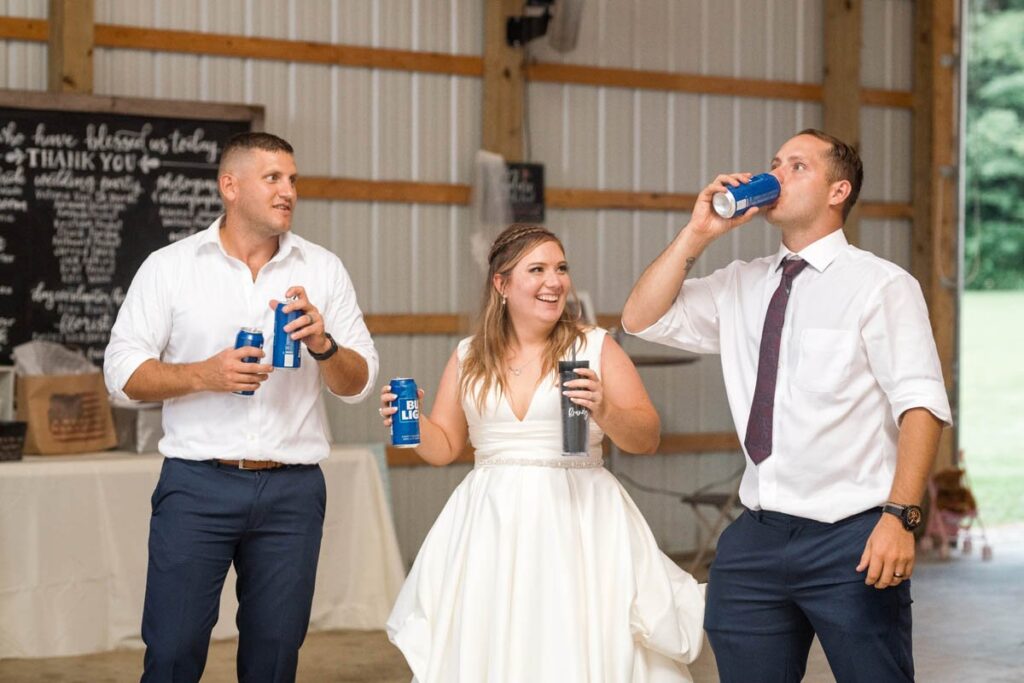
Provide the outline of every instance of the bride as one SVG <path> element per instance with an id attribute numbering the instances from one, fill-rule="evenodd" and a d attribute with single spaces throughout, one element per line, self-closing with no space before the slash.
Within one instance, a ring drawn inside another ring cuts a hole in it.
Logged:
<path id="1" fill-rule="evenodd" d="M 556 236 L 541 226 L 512 225 L 499 235 L 491 247 L 483 307 L 474 336 L 461 341 L 445 368 L 430 417 L 421 416 L 418 455 L 435 466 L 451 463 L 470 440 L 475 450 L 475 467 L 453 492 L 425 540 L 387 622 L 388 637 L 402 651 L 418 683 L 651 683 L 691 681 L 686 665 L 696 658 L 702 642 L 703 592 L 694 579 L 663 555 L 639 510 L 615 478 L 603 468 L 601 441 L 605 433 L 625 452 L 652 453 L 659 440 L 659 419 L 628 356 L 603 330 L 583 327 L 565 310 L 572 287 L 563 248 Z M 560 398 L 562 390 L 575 403 L 591 411 L 588 455 L 562 456 Z M 577 370 L 579 378 L 559 387 L 556 362 L 571 355 L 588 360 L 591 368 Z M 383 423 L 390 426 L 394 394 L 384 385 L 381 395 Z"/>

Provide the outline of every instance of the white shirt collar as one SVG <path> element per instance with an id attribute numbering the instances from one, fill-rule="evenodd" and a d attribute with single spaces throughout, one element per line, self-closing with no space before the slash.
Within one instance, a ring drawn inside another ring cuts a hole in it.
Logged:
<path id="1" fill-rule="evenodd" d="M 779 250 L 773 259 L 771 273 L 776 272 L 786 258 L 794 255 L 807 261 L 809 265 L 819 272 L 823 272 L 849 244 L 842 229 L 840 228 L 817 240 L 796 254 L 790 251 L 784 244 L 780 244 Z"/>
<path id="2" fill-rule="evenodd" d="M 211 244 L 215 245 L 224 256 L 229 256 L 223 246 L 221 239 L 220 228 L 224 217 L 223 213 L 202 233 L 195 247 L 197 254 L 202 249 Z M 289 231 L 279 237 L 279 248 L 270 262 L 280 261 L 294 250 L 301 256 L 305 256 L 304 243 Z"/>

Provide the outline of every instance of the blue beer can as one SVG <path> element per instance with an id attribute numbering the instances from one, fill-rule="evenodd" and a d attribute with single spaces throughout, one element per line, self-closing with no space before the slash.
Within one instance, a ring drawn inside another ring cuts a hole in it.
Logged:
<path id="1" fill-rule="evenodd" d="M 731 187 L 725 192 L 716 193 L 713 197 L 712 204 L 717 214 L 724 218 L 731 218 L 743 215 L 746 211 L 755 206 L 765 206 L 773 204 L 779 197 L 781 189 L 778 179 L 770 173 L 762 173 L 752 177 L 749 182 L 736 187 Z"/>
<path id="2" fill-rule="evenodd" d="M 234 347 L 236 349 L 249 346 L 262 349 L 264 342 L 264 337 L 261 329 L 248 327 L 244 327 L 237 333 Z M 245 357 L 242 362 L 251 363 L 259 363 L 260 359 L 257 357 Z M 252 396 L 255 391 L 239 391 L 234 393 L 238 395 L 247 396 Z"/>
<path id="3" fill-rule="evenodd" d="M 297 310 L 286 313 L 283 309 L 296 298 L 293 297 L 283 302 L 279 302 L 275 310 L 275 324 L 273 344 L 272 365 L 276 368 L 299 368 L 301 363 L 301 342 L 293 339 L 284 331 L 284 327 L 305 314 L 301 311 Z"/>
<path id="4" fill-rule="evenodd" d="M 411 378 L 394 378 L 390 382 L 391 393 L 396 394 L 396 399 L 392 401 L 391 406 L 399 409 L 392 417 L 391 432 L 392 445 L 399 448 L 413 448 L 420 445 L 418 393 L 415 381 Z"/>

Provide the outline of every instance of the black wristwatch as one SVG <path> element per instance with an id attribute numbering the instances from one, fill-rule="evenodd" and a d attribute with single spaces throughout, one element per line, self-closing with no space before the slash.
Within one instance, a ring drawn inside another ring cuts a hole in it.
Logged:
<path id="1" fill-rule="evenodd" d="M 921 524 L 923 517 L 921 508 L 916 505 L 902 505 L 890 502 L 887 502 L 882 508 L 883 512 L 894 515 L 900 519 L 905 530 L 909 531 L 913 531 Z"/>
<path id="2" fill-rule="evenodd" d="M 339 347 L 337 343 L 329 333 L 324 333 L 329 343 L 328 349 L 321 353 L 315 352 L 307 346 L 307 349 L 312 357 L 317 361 L 324 361 L 332 357 L 338 351 Z"/>

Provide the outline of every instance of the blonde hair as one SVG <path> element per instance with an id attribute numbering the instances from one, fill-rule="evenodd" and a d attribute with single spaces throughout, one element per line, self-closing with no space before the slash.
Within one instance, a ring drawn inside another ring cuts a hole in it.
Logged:
<path id="1" fill-rule="evenodd" d="M 515 336 L 511 321 L 501 295 L 493 285 L 494 275 L 499 275 L 504 279 L 509 278 L 513 269 L 528 252 L 544 242 L 555 242 L 564 253 L 564 246 L 555 235 L 542 226 L 523 224 L 512 224 L 495 239 L 488 256 L 489 268 L 485 282 L 480 315 L 461 367 L 460 392 L 464 398 L 472 396 L 478 410 L 482 411 L 484 402 L 492 388 L 496 386 L 500 394 L 508 392 L 505 360 Z M 587 343 L 584 330 L 579 323 L 579 316 L 572 313 L 567 305 L 548 337 L 545 350 L 541 355 L 541 377 L 551 373 L 570 348 L 582 348 Z M 575 288 L 569 287 L 571 296 L 576 299 Z"/>

